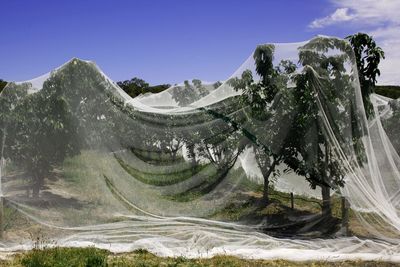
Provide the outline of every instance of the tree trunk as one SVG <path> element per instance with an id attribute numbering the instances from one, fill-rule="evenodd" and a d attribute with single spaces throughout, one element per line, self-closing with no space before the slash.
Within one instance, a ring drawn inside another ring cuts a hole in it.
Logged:
<path id="1" fill-rule="evenodd" d="M 263 206 L 267 206 L 269 203 L 269 178 L 271 174 L 274 170 L 276 165 L 276 161 L 274 160 L 270 167 L 269 167 L 267 171 L 262 171 L 262 173 L 264 180 L 264 187 L 263 191 L 262 204 Z"/>
<path id="2" fill-rule="evenodd" d="M 35 178 L 33 186 L 32 195 L 33 198 L 39 198 L 39 193 L 41 188 L 43 184 L 43 177 L 40 175 L 34 175 Z"/>
<path id="3" fill-rule="evenodd" d="M 196 165 L 197 165 L 195 152 L 194 151 L 194 146 L 192 143 L 190 146 L 189 144 L 187 148 L 188 150 L 188 155 L 191 161 L 191 167 L 192 173 L 194 173 Z"/>
<path id="4" fill-rule="evenodd" d="M 323 203 L 322 204 L 322 215 L 331 217 L 332 215 L 331 201 L 330 194 L 330 187 L 326 186 L 321 186 L 322 198 Z"/>
<path id="5" fill-rule="evenodd" d="M 322 185 L 321 188 L 322 198 L 323 202 L 322 207 L 322 215 L 331 217 L 332 214 L 331 207 L 330 191 L 330 187 L 328 186 Z M 330 152 L 329 147 L 327 142 L 325 141 L 325 153 L 324 172 L 325 176 L 324 179 L 327 184 L 329 179 L 328 175 L 329 161 L 329 156 Z"/>
<path id="6" fill-rule="evenodd" d="M 0 240 L 3 239 L 4 224 L 4 220 L 3 205 L 3 198 L 0 194 Z"/>
<path id="7" fill-rule="evenodd" d="M 174 150 L 173 152 L 172 150 L 172 161 L 175 162 L 177 157 L 178 150 Z"/>
<path id="8" fill-rule="evenodd" d="M 262 200 L 262 204 L 263 206 L 267 206 L 269 203 L 269 177 L 267 176 L 262 177 L 264 178 L 264 184 Z"/>

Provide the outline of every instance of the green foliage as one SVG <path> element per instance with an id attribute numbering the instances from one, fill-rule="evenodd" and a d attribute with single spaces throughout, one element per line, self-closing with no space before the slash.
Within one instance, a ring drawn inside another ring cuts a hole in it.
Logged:
<path id="1" fill-rule="evenodd" d="M 204 96 L 208 93 L 204 86 L 203 86 L 201 81 L 197 79 L 193 79 L 191 84 L 189 81 L 185 80 L 183 86 L 175 86 L 172 91 L 172 97 L 179 105 L 180 106 L 186 106 L 194 102 Z"/>
<path id="2" fill-rule="evenodd" d="M 253 73 L 249 70 L 244 71 L 241 77 L 232 79 L 228 82 L 234 89 L 242 91 L 241 102 L 245 108 L 250 109 L 250 115 L 246 118 L 250 122 L 251 128 L 260 130 L 264 138 L 256 140 L 253 145 L 257 162 L 264 177 L 264 199 L 268 198 L 267 194 L 269 178 L 272 174 L 276 177 L 275 167 L 283 162 L 298 174 L 306 178 L 312 188 L 320 186 L 325 189 L 323 197 L 329 199 L 329 187 L 335 188 L 344 184 L 344 172 L 331 144 L 327 126 L 331 127 L 334 134 L 341 137 L 341 132 L 351 132 L 343 145 L 351 156 L 356 150 L 357 160 L 362 158 L 360 138 L 361 132 L 355 132 L 361 125 L 355 125 L 356 107 L 354 101 L 351 73 L 347 71 L 347 63 L 351 60 L 352 48 L 347 42 L 334 38 L 317 37 L 299 48 L 299 62 L 303 67 L 302 72 L 296 73 L 297 65 L 288 60 L 282 60 L 275 68 L 273 62 L 275 49 L 273 45 L 259 45 L 253 55 L 256 67 L 256 73 L 260 79 L 253 78 Z M 290 81 L 296 87 L 287 87 Z M 321 116 L 324 111 L 325 117 Z"/>
<path id="3" fill-rule="evenodd" d="M 23 255 L 20 261 L 21 265 L 25 267 L 96 267 L 107 266 L 107 260 L 108 252 L 104 250 L 100 250 L 95 248 L 66 248 L 54 247 L 56 248 L 39 249 L 35 249 Z"/>
<path id="4" fill-rule="evenodd" d="M 133 98 L 141 94 L 150 93 L 157 93 L 161 92 L 170 87 L 170 85 L 168 84 L 163 84 L 159 85 L 151 86 L 146 82 L 139 78 L 135 77 L 131 79 L 123 81 L 117 82 L 118 86 L 122 88 L 125 92 Z"/>
<path id="5" fill-rule="evenodd" d="M 37 197 L 44 178 L 52 170 L 52 166 L 62 162 L 66 156 L 78 154 L 79 140 L 77 137 L 77 124 L 70 111 L 70 107 L 64 98 L 56 93 L 53 86 L 47 86 L 51 83 L 51 79 L 43 85 L 43 90 L 39 93 L 27 95 L 10 105 L 4 115 L 5 121 L 4 127 L 5 135 L 5 150 L 8 156 L 17 164 L 30 174 L 33 184 L 33 195 Z M 7 88 L 10 94 L 3 94 L 2 100 L 11 101 L 18 98 L 18 91 L 24 89 L 11 86 Z M 11 135 L 13 138 L 6 138 Z"/>
<path id="6" fill-rule="evenodd" d="M 378 46 L 371 36 L 367 34 L 363 33 L 358 33 L 346 37 L 349 41 L 353 48 L 355 55 L 356 62 L 358 70 L 358 74 L 360 83 L 364 106 L 366 113 L 367 117 L 371 116 L 373 112 L 373 107 L 371 102 L 369 98 L 370 94 L 374 92 L 374 87 L 376 83 L 376 79 L 380 74 L 379 66 L 381 59 L 385 58 L 383 49 Z"/>
<path id="7" fill-rule="evenodd" d="M 1 93 L 3 89 L 7 84 L 7 82 L 1 79 L 0 80 L 0 93 Z"/>
<path id="8" fill-rule="evenodd" d="M 390 262 L 370 261 L 317 261 L 295 262 L 283 260 L 248 260 L 226 255 L 218 255 L 211 258 L 200 258 L 190 259 L 182 257 L 159 257 L 143 249 L 139 249 L 132 253 L 126 253 L 113 255 L 106 251 L 93 248 L 55 248 L 53 249 L 35 250 L 22 254 L 17 255 L 14 259 L 4 260 L 0 261 L 0 266 L 4 266 L 19 267 L 23 266 L 28 267 L 44 267 L 51 266 L 58 267 L 115 266 L 124 267 L 133 266 L 154 267 L 163 266 L 192 267 L 221 266 L 240 267 L 244 266 L 253 267 L 259 266 L 284 267 L 359 267 L 363 266 L 372 267 L 378 267 L 400 266 L 400 264 Z"/>
<path id="9" fill-rule="evenodd" d="M 299 52 L 299 61 L 304 65 L 304 71 L 295 77 L 296 87 L 293 92 L 297 111 L 291 131 L 296 134 L 291 136 L 291 145 L 295 147 L 301 157 L 306 160 L 300 161 L 292 158 L 286 163 L 299 174 L 305 176 L 313 189 L 317 186 L 327 186 L 332 187 L 343 186 L 344 174 L 340 168 L 340 163 L 333 153 L 326 128 L 328 123 L 338 135 L 351 127 L 350 121 L 347 114 L 339 107 L 351 108 L 355 103 L 349 102 L 352 97 L 351 76 L 346 73 L 345 66 L 348 59 L 348 48 L 343 41 L 337 39 L 320 37 L 312 40 L 301 48 Z M 335 49 L 342 52 L 336 55 L 325 56 L 326 52 Z M 328 118 L 327 122 L 320 114 L 322 109 Z"/>
<path id="10" fill-rule="evenodd" d="M 278 108 L 272 103 L 284 103 L 286 94 L 286 84 L 289 79 L 289 75 L 293 73 L 296 69 L 296 65 L 288 60 L 282 61 L 275 69 L 273 64 L 275 47 L 272 45 L 260 45 L 256 49 L 253 55 L 256 68 L 256 73 L 260 78 L 259 82 L 255 80 L 251 71 L 247 70 L 243 72 L 240 78 L 232 78 L 228 82 L 234 89 L 243 91 L 240 100 L 244 107 L 248 107 L 250 114 L 247 118 L 251 125 L 251 128 L 261 132 L 262 136 L 261 140 L 257 141 L 253 140 L 253 145 L 257 163 L 264 178 L 264 204 L 268 204 L 268 185 L 271 174 L 276 175 L 275 167 L 279 165 L 283 159 L 283 154 L 289 151 L 281 148 L 280 136 L 286 127 L 281 122 L 284 120 L 290 120 L 284 110 Z"/>
<path id="11" fill-rule="evenodd" d="M 216 89 L 222 85 L 222 82 L 218 81 L 213 84 L 214 89 Z"/>
<path id="12" fill-rule="evenodd" d="M 355 164 L 361 164 L 366 158 L 361 140 L 363 125 L 356 119 L 362 116 L 358 112 L 354 89 L 352 85 L 355 78 L 352 73 L 346 70 L 346 66 L 352 59 L 352 47 L 343 41 L 335 38 L 318 37 L 312 40 L 299 49 L 299 61 L 304 67 L 303 72 L 295 77 L 296 87 L 293 92 L 297 110 L 292 128 L 292 134 L 290 138 L 290 143 L 299 155 L 284 162 L 298 174 L 305 177 L 310 183 L 311 187 L 322 186 L 323 212 L 327 214 L 331 214 L 329 188 L 336 188 L 344 185 L 345 170 L 341 159 L 336 151 L 337 147 L 331 140 L 340 137 L 339 147 L 348 155 L 348 161 Z"/>
<path id="13" fill-rule="evenodd" d="M 121 141 L 122 133 L 127 132 L 128 126 L 124 125 L 124 120 L 116 118 L 120 112 L 117 99 L 118 95 L 114 85 L 105 80 L 103 76 L 94 65 L 77 59 L 74 59 L 52 75 L 44 82 L 42 90 L 32 94 L 28 94 L 31 84 L 9 84 L 3 92 L 0 101 L 1 107 L 0 121 L 5 155 L 26 172 L 33 182 L 34 196 L 38 196 L 40 188 L 44 185 L 44 180 L 50 173 L 55 166 L 62 163 L 66 157 L 77 155 L 82 147 L 91 148 L 108 149 L 113 147 L 117 142 Z M 119 140 L 115 141 L 117 135 Z"/>
<path id="14" fill-rule="evenodd" d="M 400 141 L 398 137 L 398 135 L 400 131 L 400 104 L 398 100 L 397 99 L 395 100 L 391 100 L 389 103 L 390 107 L 392 111 L 392 116 L 389 117 L 385 119 L 383 119 L 383 126 L 387 135 L 393 146 L 397 152 L 398 153 L 400 153 Z"/>

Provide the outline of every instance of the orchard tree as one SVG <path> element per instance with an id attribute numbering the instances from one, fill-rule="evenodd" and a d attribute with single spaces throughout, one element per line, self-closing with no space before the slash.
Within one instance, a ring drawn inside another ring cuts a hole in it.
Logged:
<path id="1" fill-rule="evenodd" d="M 178 104 L 178 105 L 183 107 L 188 105 L 195 101 L 197 99 L 197 95 L 194 89 L 188 80 L 185 80 L 183 86 L 177 86 L 173 87 L 172 93 L 172 97 Z"/>
<path id="2" fill-rule="evenodd" d="M 388 117 L 383 119 L 383 126 L 388 137 L 395 150 L 396 150 L 399 155 L 400 153 L 400 138 L 398 138 L 398 135 L 400 131 L 400 103 L 398 99 L 394 99 L 389 102 L 389 105 L 391 109 L 392 114 Z"/>
<path id="3" fill-rule="evenodd" d="M 17 84 L 13 83 L 9 83 L 2 92 L 0 96 L 0 126 L 1 138 L 0 149 L 2 158 L 7 157 L 7 155 L 11 153 L 11 147 L 9 144 L 10 140 L 8 139 L 13 138 L 13 135 L 8 133 L 12 132 L 14 125 L 15 117 L 13 113 L 17 103 L 27 96 L 29 89 L 33 86 L 29 83 Z"/>
<path id="4" fill-rule="evenodd" d="M 172 96 L 173 99 L 177 102 L 179 106 L 185 107 L 207 95 L 209 92 L 206 87 L 202 84 L 201 80 L 197 79 L 193 79 L 191 84 L 188 80 L 184 81 L 184 85 L 182 86 L 176 86 L 171 90 Z"/>
<path id="5" fill-rule="evenodd" d="M 1 79 L 0 80 L 0 94 L 1 92 L 7 84 L 7 82 Z"/>
<path id="6" fill-rule="evenodd" d="M 292 152 L 284 145 L 285 135 L 288 130 L 287 126 L 291 123 L 281 123 L 284 121 L 290 122 L 290 112 L 287 112 L 290 107 L 287 102 L 291 100 L 288 95 L 287 86 L 288 77 L 296 70 L 296 65 L 288 60 L 283 61 L 275 68 L 273 64 L 275 46 L 271 45 L 260 45 L 256 49 L 253 55 L 256 68 L 256 73 L 259 77 L 259 80 L 255 80 L 251 71 L 247 70 L 243 72 L 240 78 L 233 78 L 227 82 L 236 90 L 242 90 L 240 101 L 248 112 L 247 120 L 248 124 L 247 128 L 251 131 L 253 136 L 259 136 L 253 140 L 252 145 L 257 163 L 261 171 L 264 181 L 263 195 L 261 205 L 269 205 L 269 186 L 271 177 L 275 177 L 279 174 L 276 167 L 283 162 L 284 158 L 289 156 Z"/>
<path id="7" fill-rule="evenodd" d="M 9 99 L 3 98 L 9 87 L 8 85 L 0 100 L 10 102 L 8 114 L 4 121 L 6 125 L 7 135 L 13 137 L 6 140 L 5 145 L 7 151 L 6 155 L 28 173 L 33 182 L 33 195 L 37 197 L 45 179 L 56 165 L 61 164 L 66 157 L 78 154 L 81 148 L 102 149 L 109 151 L 120 146 L 120 133 L 115 130 L 119 128 L 121 122 L 119 108 L 111 99 L 119 95 L 114 85 L 107 81 L 94 65 L 80 60 L 74 59 L 59 70 L 55 72 L 44 82 L 43 87 L 40 91 L 21 97 L 11 94 Z M 19 87 L 23 85 L 15 85 Z"/>
<path id="8" fill-rule="evenodd" d="M 204 86 L 201 81 L 202 80 L 197 79 L 193 79 L 192 82 L 194 86 L 194 87 L 197 91 L 198 96 L 197 98 L 199 99 L 207 95 L 208 93 L 207 89 Z"/>
<path id="9" fill-rule="evenodd" d="M 361 125 L 357 124 L 355 89 L 352 85 L 354 78 L 346 67 L 351 60 L 352 51 L 350 46 L 345 41 L 333 38 L 319 37 L 312 40 L 299 49 L 299 61 L 303 66 L 303 71 L 295 77 L 296 86 L 293 90 L 296 113 L 290 136 L 290 144 L 297 152 L 299 156 L 285 159 L 285 163 L 297 173 L 305 177 L 313 189 L 317 186 L 321 187 L 323 203 L 322 210 L 323 215 L 331 216 L 330 189 L 339 187 L 344 185 L 345 172 L 342 160 L 337 153 L 338 149 L 345 151 L 349 158 L 349 162 L 361 162 L 363 158 L 363 149 L 361 141 Z M 332 140 L 338 140 L 337 144 Z"/>
<path id="10" fill-rule="evenodd" d="M 45 177 L 49 175 L 55 165 L 62 163 L 65 158 L 79 153 L 80 141 L 77 135 L 77 122 L 70 111 L 68 104 L 63 98 L 58 96 L 51 90 L 46 90 L 44 85 L 44 89 L 38 93 L 28 95 L 23 99 L 16 103 L 16 107 L 12 111 L 12 122 L 13 126 L 8 128 L 8 134 L 13 136 L 13 138 L 8 138 L 9 154 L 7 155 L 15 163 L 23 168 L 32 181 L 33 197 L 39 197 L 39 192 L 43 185 Z"/>
<path id="11" fill-rule="evenodd" d="M 118 86 L 120 86 L 127 94 L 133 98 L 145 92 L 146 89 L 149 88 L 149 84 L 142 79 L 136 77 L 132 78 L 133 79 L 117 82 Z"/>
<path id="12" fill-rule="evenodd" d="M 349 41 L 354 51 L 358 71 L 358 75 L 363 99 L 363 102 L 367 117 L 370 117 L 373 113 L 373 108 L 372 104 L 370 100 L 370 94 L 374 92 L 377 78 L 380 74 L 379 65 L 381 60 L 385 58 L 384 52 L 381 47 L 377 46 L 376 42 L 374 41 L 372 37 L 367 34 L 363 33 L 358 33 L 346 37 Z"/>
<path id="13" fill-rule="evenodd" d="M 213 84 L 213 88 L 216 89 L 222 85 L 222 82 L 218 81 L 214 83 Z"/>
<path id="14" fill-rule="evenodd" d="M 141 94 L 150 93 L 158 93 L 163 91 L 169 88 L 171 84 L 163 84 L 151 86 L 151 85 L 142 79 L 141 79 L 137 77 L 131 78 L 133 79 L 117 82 L 117 85 L 122 89 L 130 96 L 133 98 Z"/>
<path id="15" fill-rule="evenodd" d="M 202 191 L 210 192 L 216 186 L 224 179 L 229 171 L 235 164 L 239 156 L 245 148 L 248 141 L 241 132 L 230 127 L 222 127 L 215 132 L 211 127 L 202 129 L 202 135 L 207 137 L 202 140 L 198 150 L 200 156 L 209 160 L 216 168 L 216 174 L 217 178 Z M 221 128 L 225 128 L 222 132 Z"/>

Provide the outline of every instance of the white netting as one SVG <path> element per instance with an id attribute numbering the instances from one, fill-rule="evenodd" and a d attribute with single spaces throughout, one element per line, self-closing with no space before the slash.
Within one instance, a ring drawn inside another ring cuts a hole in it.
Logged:
<path id="1" fill-rule="evenodd" d="M 27 82 L 9 83 L 0 95 L 1 166 L 0 176 L 4 215 L 2 221 L 4 232 L 0 250 L 7 251 L 30 247 L 37 235 L 67 246 L 94 245 L 114 251 L 131 251 L 142 247 L 162 255 L 196 257 L 226 253 L 250 258 L 327 259 L 343 259 L 358 258 L 400 261 L 398 244 L 400 227 L 399 208 L 400 203 L 399 142 L 397 131 L 400 106 L 396 101 L 377 95 L 370 96 L 375 111 L 366 119 L 353 52 L 347 41 L 320 35 L 305 43 L 261 45 L 232 76 L 222 82 L 206 83 L 196 79 L 172 86 L 159 94 L 144 94 L 132 99 L 91 62 L 73 59 L 51 73 Z"/>

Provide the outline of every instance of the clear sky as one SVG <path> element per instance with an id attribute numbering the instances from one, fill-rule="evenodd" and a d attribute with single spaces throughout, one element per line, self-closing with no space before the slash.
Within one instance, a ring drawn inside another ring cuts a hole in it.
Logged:
<path id="1" fill-rule="evenodd" d="M 322 34 L 343 37 L 358 31 L 365 31 L 377 35 L 380 44 L 390 50 L 394 43 L 398 48 L 400 38 L 398 33 L 399 17 L 400 10 L 399 1 L 382 0 L 380 5 L 389 5 L 385 10 L 370 0 L 283 0 L 279 1 L 255 0 L 161 0 L 157 1 L 145 0 L 72 0 L 66 1 L 0 0 L 1 13 L 0 18 L 0 78 L 10 81 L 18 81 L 30 79 L 46 73 L 74 57 L 95 61 L 108 76 L 116 81 L 135 77 L 141 77 L 152 84 L 181 82 L 186 79 L 197 78 L 208 81 L 223 80 L 230 76 L 251 53 L 257 44 L 269 42 L 296 42 L 306 40 L 318 34 Z M 400 66 L 400 54 L 395 51 L 389 52 L 392 57 L 383 68 L 392 73 L 383 79 L 383 83 L 400 83 L 399 75 L 393 72 L 395 66 Z M 370 5 L 368 12 L 358 6 L 357 2 Z M 367 13 L 372 9 L 377 9 L 378 14 L 372 13 Z"/>

